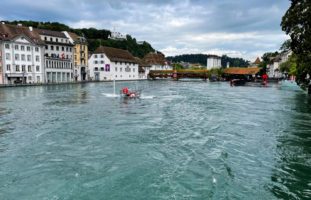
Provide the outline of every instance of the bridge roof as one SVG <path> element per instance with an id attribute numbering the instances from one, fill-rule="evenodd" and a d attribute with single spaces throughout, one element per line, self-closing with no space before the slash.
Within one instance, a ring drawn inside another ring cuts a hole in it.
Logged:
<path id="1" fill-rule="evenodd" d="M 257 74 L 260 70 L 261 69 L 256 67 L 246 68 L 240 68 L 235 67 L 231 68 L 226 68 L 224 71 L 225 74 L 240 75 L 253 75 Z"/>

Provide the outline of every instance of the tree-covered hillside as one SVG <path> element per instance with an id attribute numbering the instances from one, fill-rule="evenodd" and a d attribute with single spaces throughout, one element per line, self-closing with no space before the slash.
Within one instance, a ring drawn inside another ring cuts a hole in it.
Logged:
<path id="1" fill-rule="evenodd" d="M 21 24 L 24 26 L 31 26 L 35 28 L 45 29 L 57 31 L 68 31 L 73 32 L 79 35 L 83 35 L 87 38 L 89 46 L 89 51 L 93 51 L 101 45 L 129 50 L 134 56 L 142 58 L 147 54 L 151 52 L 155 51 L 149 43 L 145 42 L 142 44 L 138 44 L 135 38 L 133 38 L 129 35 L 127 35 L 127 40 L 119 41 L 108 39 L 108 38 L 111 33 L 111 31 L 103 29 L 89 28 L 75 29 L 63 24 L 56 22 L 46 22 L 24 21 L 5 21 L 5 23 L 10 24 Z"/>
<path id="2" fill-rule="evenodd" d="M 206 66 L 207 62 L 207 55 L 205 54 L 183 54 L 185 55 L 181 55 L 172 57 L 167 57 L 167 59 L 173 62 L 184 62 L 195 63 L 199 63 L 205 66 Z M 250 64 L 249 63 L 248 61 L 241 58 L 231 58 L 225 55 L 224 54 L 221 58 L 222 67 L 226 67 L 226 66 L 229 61 L 230 66 L 233 67 L 246 67 Z"/>

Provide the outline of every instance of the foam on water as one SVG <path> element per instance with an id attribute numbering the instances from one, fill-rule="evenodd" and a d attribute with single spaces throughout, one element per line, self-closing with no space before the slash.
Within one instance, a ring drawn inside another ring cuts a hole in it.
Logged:
<path id="1" fill-rule="evenodd" d="M 118 98 L 121 96 L 116 94 L 103 93 L 104 96 L 110 98 Z"/>

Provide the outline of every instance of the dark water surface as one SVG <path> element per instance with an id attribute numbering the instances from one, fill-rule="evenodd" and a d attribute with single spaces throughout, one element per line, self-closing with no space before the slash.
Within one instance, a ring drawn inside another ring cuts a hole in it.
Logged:
<path id="1" fill-rule="evenodd" d="M 139 86 L 144 88 L 142 100 L 124 100 L 106 95 L 112 92 L 112 83 L 96 83 L 92 84 L 0 89 L 0 200 L 23 199 L 39 200 L 74 199 L 298 199 L 311 199 L 311 100 L 304 92 L 283 90 L 277 84 L 267 88 L 259 87 L 239 87 L 231 88 L 228 83 L 182 82 L 161 81 L 151 82 L 117 82 L 118 89 L 125 85 Z"/>

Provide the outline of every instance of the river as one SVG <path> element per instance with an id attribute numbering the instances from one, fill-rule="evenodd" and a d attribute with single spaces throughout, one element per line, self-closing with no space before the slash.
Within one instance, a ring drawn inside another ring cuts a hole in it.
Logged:
<path id="1" fill-rule="evenodd" d="M 138 100 L 128 100 L 112 97 L 113 83 L 97 83 L 32 87 L 0 88 L 0 200 L 22 199 L 42 200 L 71 199 L 270 199 L 311 199 L 311 100 L 304 92 L 283 89 L 275 83 L 267 87 L 246 86 L 242 87 L 230 87 L 228 83 L 211 83 L 199 81 L 147 81 L 143 82 L 116 82 L 117 91 L 125 86 L 143 89 L 143 97 Z"/>

